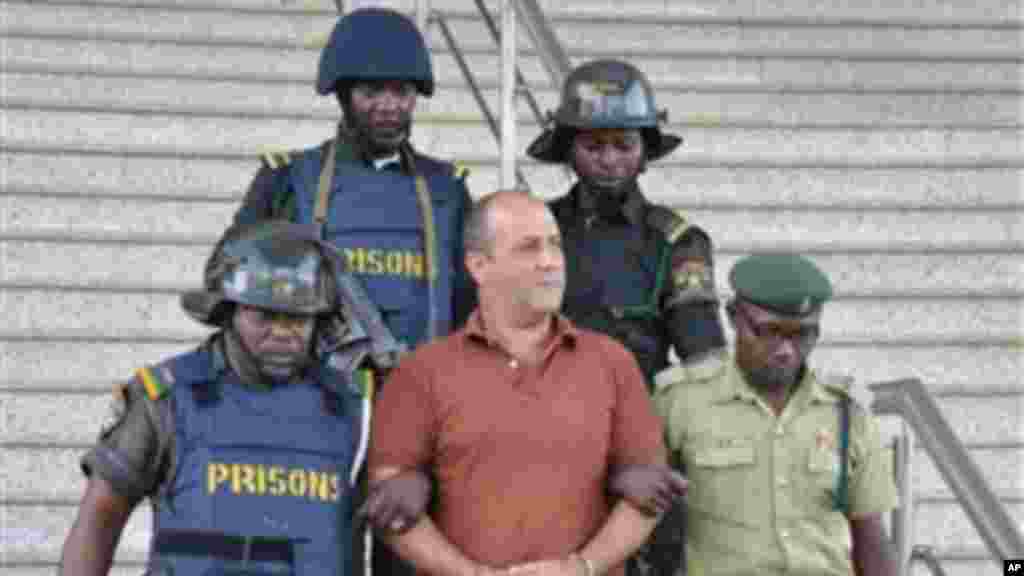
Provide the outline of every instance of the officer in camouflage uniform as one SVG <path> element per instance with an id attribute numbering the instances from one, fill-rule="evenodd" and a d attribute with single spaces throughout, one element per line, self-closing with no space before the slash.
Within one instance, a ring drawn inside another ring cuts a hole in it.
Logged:
<path id="1" fill-rule="evenodd" d="M 711 236 L 670 209 L 649 203 L 639 188 L 638 177 L 650 162 L 669 155 L 682 140 L 659 129 L 666 113 L 657 111 L 652 88 L 644 74 L 628 63 L 602 59 L 579 66 L 567 77 L 553 122 L 528 148 L 529 155 L 543 162 L 568 164 L 579 178 L 568 194 L 549 203 L 562 232 L 567 271 L 567 285 L 562 312 L 579 325 L 614 336 L 633 353 L 650 384 L 655 374 L 667 366 L 671 348 L 685 365 L 724 347 L 713 270 Z M 682 508 L 677 504 L 656 530 L 651 545 L 630 563 L 631 574 L 672 574 L 681 560 L 677 557 L 682 541 Z M 613 489 L 624 494 L 679 491 L 683 488 L 679 476 L 650 470 L 648 477 L 625 475 L 613 482 Z M 650 508 L 647 497 L 633 496 L 634 504 Z"/>
<path id="2" fill-rule="evenodd" d="M 185 293 L 181 304 L 192 317 L 218 329 L 200 347 L 138 370 L 131 381 L 115 388 L 116 410 L 97 443 L 81 460 L 89 483 L 62 554 L 62 575 L 106 575 L 128 516 L 144 497 L 151 501 L 154 517 L 147 575 L 266 576 L 353 575 L 353 479 L 363 460 L 369 427 L 366 370 L 342 373 L 323 366 L 320 341 L 341 341 L 358 326 L 341 310 L 335 281 L 345 263 L 329 255 L 310 227 L 278 221 L 228 229 L 207 262 L 202 289 Z M 380 485 L 373 498 L 384 501 L 371 520 L 380 527 L 400 529 L 420 515 L 429 495 L 418 478 Z"/>
<path id="3" fill-rule="evenodd" d="M 670 455 L 684 467 L 689 479 L 687 540 L 690 576 L 750 576 L 772 574 L 792 576 L 896 576 L 881 517 L 895 505 L 895 488 L 874 417 L 849 397 L 848 380 L 824 377 L 807 368 L 807 359 L 819 338 L 821 309 L 833 292 L 828 279 L 810 260 L 793 254 L 754 255 L 737 263 L 729 275 L 736 297 L 725 307 L 736 334 L 735 355 L 711 355 L 698 363 L 670 368 L 657 376 L 655 404 L 664 421 Z"/>
<path id="4" fill-rule="evenodd" d="M 665 114 L 656 109 L 652 88 L 643 73 L 625 62 L 603 60 L 587 63 L 574 70 L 566 80 L 559 109 L 553 114 L 553 126 L 545 130 L 529 147 L 528 155 L 547 163 L 569 163 L 579 179 L 568 194 L 549 203 L 562 231 L 569 283 L 562 311 L 576 323 L 614 336 L 633 352 L 649 382 L 656 373 L 668 366 L 668 354 L 671 347 L 685 364 L 724 346 L 713 275 L 712 243 L 709 234 L 666 207 L 648 203 L 636 180 L 650 162 L 668 155 L 682 142 L 680 138 L 663 132 L 658 125 Z"/>

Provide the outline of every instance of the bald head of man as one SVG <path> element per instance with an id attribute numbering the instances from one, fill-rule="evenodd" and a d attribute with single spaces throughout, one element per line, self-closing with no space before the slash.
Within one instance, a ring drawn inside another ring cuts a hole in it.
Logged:
<path id="1" fill-rule="evenodd" d="M 471 209 L 465 225 L 466 266 L 478 286 L 481 309 L 495 311 L 518 323 L 519 319 L 530 321 L 555 313 L 560 308 L 565 286 L 564 258 L 561 246 L 561 236 L 555 219 L 543 201 L 524 192 L 508 190 L 500 190 L 480 199 Z"/>

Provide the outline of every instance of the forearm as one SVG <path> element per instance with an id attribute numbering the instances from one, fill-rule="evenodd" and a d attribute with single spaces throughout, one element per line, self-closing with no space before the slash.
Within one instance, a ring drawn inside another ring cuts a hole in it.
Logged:
<path id="1" fill-rule="evenodd" d="M 873 518 L 867 521 L 854 520 L 852 524 L 853 546 L 852 557 L 856 576 L 897 576 L 898 571 L 896 559 L 881 522 L 880 518 Z"/>
<path id="2" fill-rule="evenodd" d="M 410 530 L 402 534 L 392 534 L 385 537 L 389 545 L 403 558 L 414 566 L 419 572 L 435 576 L 473 576 L 480 572 L 479 566 L 460 552 L 438 529 L 429 517 L 422 517 Z"/>
<path id="3" fill-rule="evenodd" d="M 580 555 L 592 564 L 595 574 L 603 574 L 612 568 L 623 563 L 633 553 L 640 548 L 650 535 L 657 522 L 657 518 L 646 515 L 628 502 L 620 500 L 615 506 L 607 521 L 597 534 L 579 551 Z"/>
<path id="4" fill-rule="evenodd" d="M 404 533 L 389 533 L 383 535 L 384 540 L 404 559 L 414 565 L 418 571 L 434 576 L 472 576 L 477 573 L 477 566 L 460 552 L 438 529 L 429 516 L 421 516 L 414 526 Z M 395 467 L 376 467 L 369 470 L 370 485 L 375 485 L 398 476 L 403 470 Z"/>
<path id="5" fill-rule="evenodd" d="M 894 556 L 891 552 L 890 547 L 884 543 L 880 543 L 874 548 L 874 552 L 869 551 L 868 547 L 855 545 L 854 548 L 853 559 L 856 576 L 897 576 L 896 562 Z"/>
<path id="6" fill-rule="evenodd" d="M 123 528 L 117 528 L 106 524 L 99 515 L 80 513 L 71 530 L 63 548 L 60 565 L 60 576 L 106 576 L 112 564 L 115 550 Z"/>

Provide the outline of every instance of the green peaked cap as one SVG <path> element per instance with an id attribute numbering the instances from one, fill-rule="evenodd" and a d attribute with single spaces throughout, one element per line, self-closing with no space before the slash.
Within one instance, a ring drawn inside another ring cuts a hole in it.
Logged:
<path id="1" fill-rule="evenodd" d="M 730 273 L 729 280 L 738 298 L 783 315 L 799 317 L 804 317 L 818 310 L 823 303 L 832 297 L 833 291 L 829 278 L 811 261 L 799 254 L 758 254 L 744 258 L 735 264 Z"/>

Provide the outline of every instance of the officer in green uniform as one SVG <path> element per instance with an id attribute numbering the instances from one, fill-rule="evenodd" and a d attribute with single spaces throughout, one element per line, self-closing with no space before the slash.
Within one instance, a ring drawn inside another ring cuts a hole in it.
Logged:
<path id="1" fill-rule="evenodd" d="M 736 264 L 729 277 L 736 296 L 725 308 L 736 335 L 734 353 L 710 357 L 697 364 L 672 367 L 656 375 L 655 404 L 664 421 L 670 457 L 686 471 L 689 480 L 687 537 L 689 576 L 778 575 L 895 576 L 896 571 L 881 517 L 895 505 L 895 487 L 875 419 L 849 396 L 847 381 L 819 376 L 807 366 L 807 359 L 819 339 L 822 306 L 833 295 L 829 280 L 810 260 L 794 254 L 753 255 Z"/>

